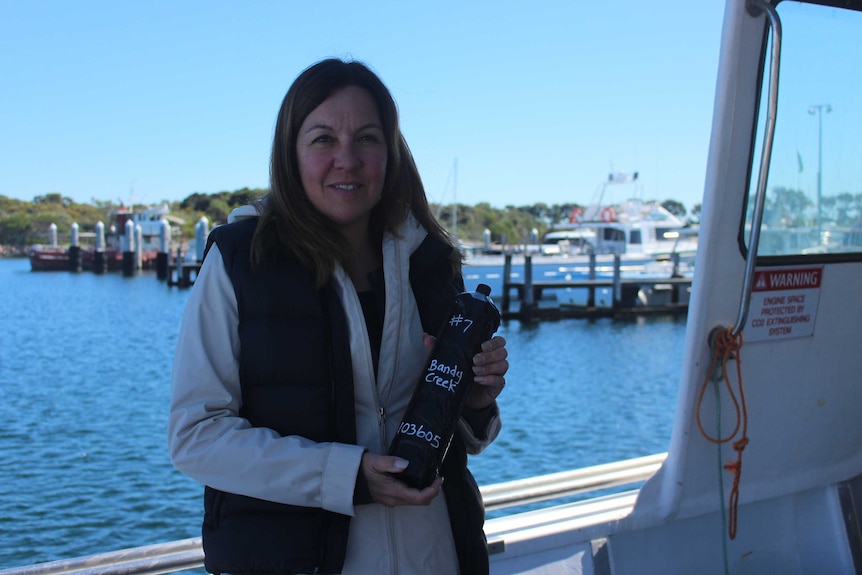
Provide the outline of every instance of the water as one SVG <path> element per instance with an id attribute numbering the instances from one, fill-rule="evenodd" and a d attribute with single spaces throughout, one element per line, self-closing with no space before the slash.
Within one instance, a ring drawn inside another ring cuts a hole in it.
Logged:
<path id="1" fill-rule="evenodd" d="M 166 287 L 149 272 L 129 279 L 116 274 L 31 273 L 27 260 L 0 260 L 0 462 L 0 569 L 198 536 L 202 514 L 201 487 L 172 468 L 165 448 L 171 365 L 181 316 L 189 291 Z M 508 339 L 511 365 L 506 392 L 499 398 L 505 426 L 497 441 L 485 453 L 471 459 L 471 467 L 481 485 L 666 451 L 670 437 L 685 326 L 682 319 L 653 318 L 628 322 L 565 320 L 530 325 L 506 321 L 498 332 Z M 482 280 L 499 293 L 501 268 L 473 268 L 467 272 L 467 288 Z"/>

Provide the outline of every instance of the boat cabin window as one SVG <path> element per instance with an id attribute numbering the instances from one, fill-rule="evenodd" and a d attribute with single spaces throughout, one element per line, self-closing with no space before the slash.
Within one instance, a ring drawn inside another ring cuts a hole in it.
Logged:
<path id="1" fill-rule="evenodd" d="M 621 229 L 613 228 L 604 228 L 603 231 L 602 236 L 605 241 L 625 242 L 625 231 Z"/>
<path id="2" fill-rule="evenodd" d="M 776 6 L 783 30 L 775 134 L 768 176 L 758 256 L 793 256 L 822 259 L 862 259 L 862 148 L 862 107 L 858 104 L 862 90 L 862 62 L 860 58 L 858 31 L 862 22 L 861 2 L 849 2 L 856 10 L 785 0 Z M 769 67 L 772 46 L 770 40 L 765 43 L 763 58 L 765 62 L 756 135 L 743 238 L 748 249 L 767 110 Z"/>
<path id="3" fill-rule="evenodd" d="M 630 244 L 642 244 L 642 237 L 641 230 L 632 230 L 630 233 Z"/>

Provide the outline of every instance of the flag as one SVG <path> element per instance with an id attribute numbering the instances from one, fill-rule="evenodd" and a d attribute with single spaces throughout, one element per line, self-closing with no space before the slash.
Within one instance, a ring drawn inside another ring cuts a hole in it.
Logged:
<path id="1" fill-rule="evenodd" d="M 801 155 L 797 149 L 798 170 L 800 174 L 801 173 L 803 172 L 803 164 Z"/>

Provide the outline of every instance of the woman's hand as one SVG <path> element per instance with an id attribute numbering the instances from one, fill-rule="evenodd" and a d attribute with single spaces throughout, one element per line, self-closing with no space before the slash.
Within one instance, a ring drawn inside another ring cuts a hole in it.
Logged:
<path id="1" fill-rule="evenodd" d="M 505 384 L 505 375 L 509 366 L 507 359 L 508 353 L 505 347 L 506 341 L 502 336 L 496 336 L 481 345 L 482 351 L 473 357 L 473 364 L 474 382 L 476 383 L 465 401 L 466 408 L 477 411 L 485 408 L 492 404 L 501 393 Z M 433 350 L 437 338 L 423 332 L 423 342 L 429 355 Z"/>
<path id="2" fill-rule="evenodd" d="M 365 476 L 372 499 L 376 502 L 389 507 L 393 507 L 401 505 L 428 505 L 440 492 L 443 480 L 439 477 L 428 487 L 421 490 L 410 487 L 393 475 L 399 473 L 407 467 L 407 461 L 398 457 L 374 454 L 366 452 L 362 455 L 361 464 L 361 471 Z"/>
<path id="3" fill-rule="evenodd" d="M 501 393 L 505 385 L 505 375 L 509 366 L 507 359 L 508 353 L 505 347 L 506 341 L 502 336 L 495 336 L 490 340 L 483 343 L 481 347 L 482 351 L 473 357 L 474 386 L 466 400 L 465 405 L 468 409 L 481 410 L 492 404 Z"/>

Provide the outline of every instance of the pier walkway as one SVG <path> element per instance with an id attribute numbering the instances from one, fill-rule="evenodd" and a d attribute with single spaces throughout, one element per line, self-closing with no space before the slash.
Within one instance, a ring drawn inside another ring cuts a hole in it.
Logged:
<path id="1" fill-rule="evenodd" d="M 506 255 L 504 260 L 503 283 L 503 293 L 501 299 L 501 313 L 504 318 L 526 320 L 552 319 L 568 317 L 583 318 L 611 317 L 616 318 L 663 314 L 687 314 L 692 278 L 678 275 L 678 259 L 669 277 L 622 277 L 619 255 L 615 256 L 611 277 L 597 277 L 595 256 L 590 257 L 588 277 L 565 280 L 533 281 L 532 256 L 525 256 L 522 280 L 511 281 L 511 255 Z M 586 290 L 585 304 L 580 305 L 563 302 L 557 296 L 558 290 Z M 607 304 L 597 305 L 596 294 L 598 290 L 609 290 L 612 296 Z M 511 298 L 514 290 L 516 297 Z"/>

